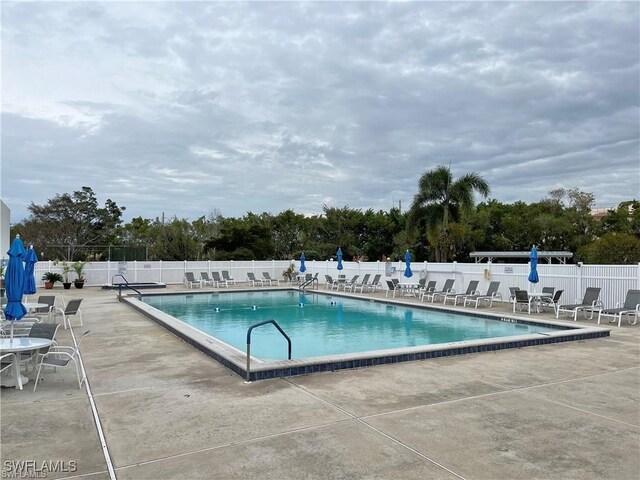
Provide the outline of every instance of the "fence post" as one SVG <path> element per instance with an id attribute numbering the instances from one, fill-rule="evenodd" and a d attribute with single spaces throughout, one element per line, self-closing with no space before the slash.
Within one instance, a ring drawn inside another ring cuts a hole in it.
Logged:
<path id="1" fill-rule="evenodd" d="M 137 260 L 134 260 L 134 282 L 138 283 L 138 267 Z"/>
<path id="2" fill-rule="evenodd" d="M 161 259 L 159 262 L 159 282 L 162 283 L 163 281 L 163 264 Z"/>
<path id="3" fill-rule="evenodd" d="M 583 294 L 582 281 L 582 270 L 583 262 L 578 262 L 577 267 L 576 284 L 577 282 L 576 299 L 581 298 Z"/>

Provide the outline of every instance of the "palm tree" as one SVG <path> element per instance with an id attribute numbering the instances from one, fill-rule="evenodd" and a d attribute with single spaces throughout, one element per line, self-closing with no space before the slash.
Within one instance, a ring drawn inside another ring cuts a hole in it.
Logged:
<path id="1" fill-rule="evenodd" d="M 454 181 L 450 168 L 445 166 L 439 166 L 432 170 L 425 172 L 420 178 L 418 186 L 418 192 L 415 197 L 411 208 L 412 218 L 417 219 L 425 219 L 427 223 L 427 236 L 430 242 L 435 245 L 435 254 L 437 262 L 446 262 L 449 249 L 453 244 L 450 226 L 450 221 L 458 221 L 464 211 L 472 209 L 474 205 L 474 191 L 486 198 L 490 192 L 489 184 L 477 173 L 469 173 Z"/>

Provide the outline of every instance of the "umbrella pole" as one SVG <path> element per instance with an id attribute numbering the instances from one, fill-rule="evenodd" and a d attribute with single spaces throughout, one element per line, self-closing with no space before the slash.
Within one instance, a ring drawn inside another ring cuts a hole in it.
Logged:
<path id="1" fill-rule="evenodd" d="M 13 319 L 10 323 L 10 340 L 13 340 L 13 331 L 14 323 Z"/>

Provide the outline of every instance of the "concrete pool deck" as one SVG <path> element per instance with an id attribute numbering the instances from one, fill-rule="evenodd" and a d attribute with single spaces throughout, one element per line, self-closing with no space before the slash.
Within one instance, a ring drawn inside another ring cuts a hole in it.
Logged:
<path id="1" fill-rule="evenodd" d="M 63 292 L 66 299 L 81 298 L 85 327 L 75 327 L 74 332 L 92 331 L 82 345 L 82 355 L 109 456 L 118 479 L 337 478 L 423 479 L 428 478 L 527 478 L 634 479 L 640 477 L 640 328 L 636 326 L 611 327 L 611 336 L 606 338 L 451 357 L 246 383 L 243 379 L 119 301 L 113 291 L 87 288 Z M 11 479 L 20 461 L 33 461 L 37 469 L 45 462 L 75 462 L 73 472 L 50 471 L 46 478 L 110 478 L 86 389 L 78 389 L 73 368 L 54 372 L 47 370 L 35 394 L 31 382 L 21 391 L 3 388 L 0 394 L 0 456 L 3 476 Z M 69 332 L 61 331 L 60 344 L 70 343 Z M 491 309 L 507 313 L 503 303 Z M 547 314 L 534 314 L 533 318 L 552 318 Z M 594 326 L 596 320 L 579 322 Z"/>

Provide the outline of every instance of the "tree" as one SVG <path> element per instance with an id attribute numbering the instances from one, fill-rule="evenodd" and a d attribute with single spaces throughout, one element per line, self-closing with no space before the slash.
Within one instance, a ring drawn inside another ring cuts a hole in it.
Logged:
<path id="1" fill-rule="evenodd" d="M 215 238 L 209 239 L 204 246 L 205 251 L 215 252 L 215 260 L 261 260 L 274 258 L 274 248 L 272 235 L 271 216 L 265 213 L 258 215 L 249 212 L 243 219 L 227 218 L 221 221 L 219 235 Z"/>
<path id="2" fill-rule="evenodd" d="M 616 209 L 609 210 L 606 216 L 601 219 L 601 228 L 606 232 L 612 232 L 627 233 L 640 238 L 640 202 L 635 200 L 620 203 Z"/>
<path id="3" fill-rule="evenodd" d="M 194 260 L 198 259 L 200 248 L 191 223 L 186 219 L 180 219 L 174 217 L 168 222 L 163 223 L 160 219 L 156 218 L 152 226 L 150 234 L 150 245 L 149 254 L 151 259 L 156 260 L 178 261 L 187 260 Z"/>
<path id="4" fill-rule="evenodd" d="M 304 215 L 295 213 L 290 209 L 279 214 L 273 218 L 273 228 L 272 233 L 275 252 L 275 259 L 291 259 L 305 248 L 307 236 L 307 222 Z"/>
<path id="5" fill-rule="evenodd" d="M 446 262 L 451 249 L 458 240 L 453 235 L 453 231 L 450 227 L 450 222 L 460 220 L 464 211 L 470 211 L 474 205 L 474 191 L 486 198 L 491 191 L 487 183 L 478 173 L 469 173 L 454 181 L 450 168 L 443 166 L 438 166 L 433 170 L 427 171 L 420 177 L 418 185 L 418 192 L 415 197 L 411 209 L 411 216 L 413 220 L 424 218 L 427 222 L 427 236 L 432 244 L 435 244 L 435 256 L 437 262 Z"/>
<path id="6" fill-rule="evenodd" d="M 625 233 L 607 233 L 598 239 L 592 242 L 582 249 L 580 253 L 585 262 L 596 264 L 607 264 L 611 265 L 618 264 L 626 265 L 640 263 L 640 240 L 636 236 Z"/>
<path id="7" fill-rule="evenodd" d="M 44 205 L 31 204 L 28 208 L 31 214 L 23 223 L 15 227 L 25 240 L 35 245 L 39 252 L 45 253 L 41 259 L 62 259 L 69 261 L 85 259 L 89 256 L 96 257 L 102 250 L 101 246 L 109 244 L 117 233 L 118 228 L 122 222 L 121 218 L 125 208 L 118 207 L 116 203 L 108 198 L 103 208 L 99 207 L 95 194 L 90 187 L 83 187 L 71 194 L 58 194 Z"/>

